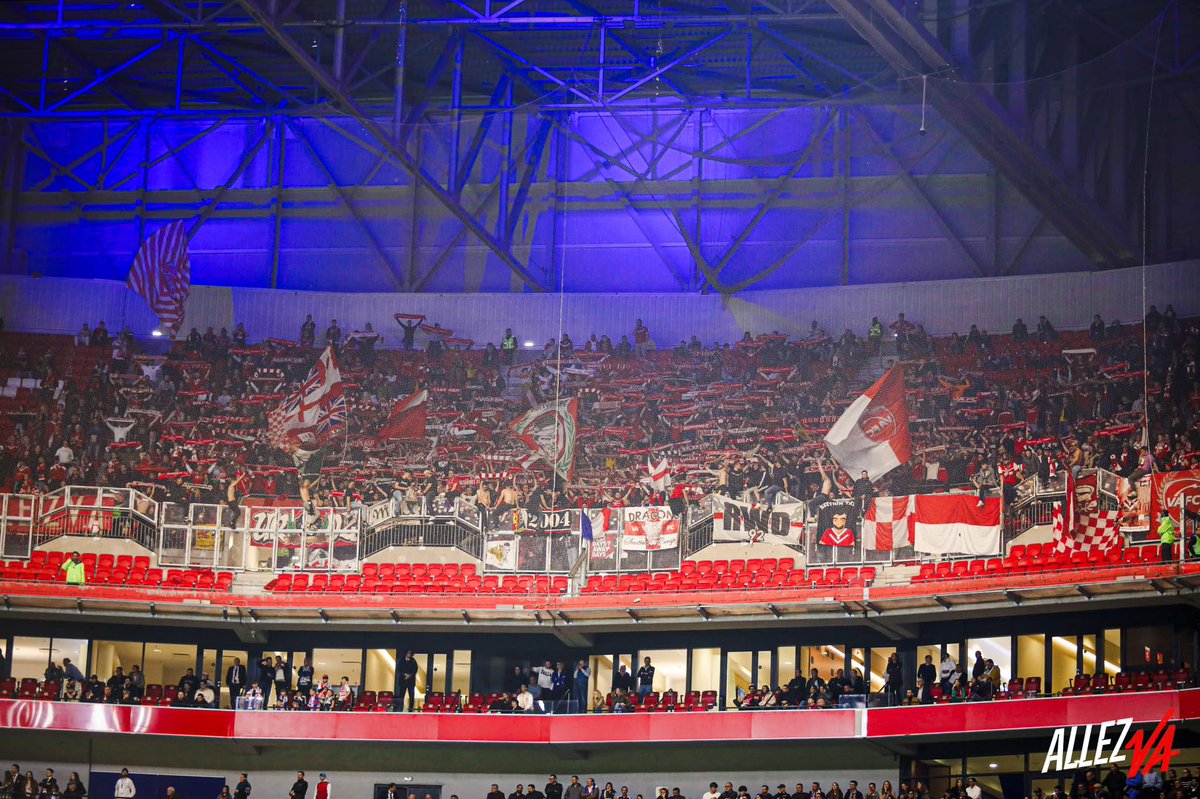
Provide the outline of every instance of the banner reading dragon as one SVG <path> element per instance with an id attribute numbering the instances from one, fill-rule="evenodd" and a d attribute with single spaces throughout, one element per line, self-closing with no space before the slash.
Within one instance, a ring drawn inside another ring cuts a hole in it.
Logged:
<path id="1" fill-rule="evenodd" d="M 514 436 L 535 454 L 548 464 L 565 480 L 572 479 L 575 454 L 576 433 L 578 425 L 578 398 L 541 404 L 514 420 L 511 427 Z"/>
<path id="2" fill-rule="evenodd" d="M 673 515 L 670 509 L 665 507 L 628 507 L 623 510 L 623 530 L 621 538 L 621 547 L 623 551 L 651 551 L 673 549 L 679 547 L 679 536 L 680 522 Z"/>
<path id="3" fill-rule="evenodd" d="M 791 545 L 801 544 L 807 509 L 806 503 L 776 504 L 772 508 L 725 498 L 718 498 L 714 515 L 713 542 L 765 543 Z"/>

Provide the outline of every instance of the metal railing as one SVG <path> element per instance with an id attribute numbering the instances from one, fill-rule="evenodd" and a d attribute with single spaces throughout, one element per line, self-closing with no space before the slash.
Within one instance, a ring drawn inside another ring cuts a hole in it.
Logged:
<path id="1" fill-rule="evenodd" d="M 135 489 L 121 488 L 66 486 L 37 498 L 37 514 L 32 543 L 33 548 L 44 545 L 61 536 L 86 536 L 92 538 L 124 539 L 134 541 L 152 551 L 158 538 L 159 503 Z"/>

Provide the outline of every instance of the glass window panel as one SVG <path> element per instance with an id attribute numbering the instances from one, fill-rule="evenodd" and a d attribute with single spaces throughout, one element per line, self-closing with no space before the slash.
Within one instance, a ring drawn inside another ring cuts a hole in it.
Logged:
<path id="1" fill-rule="evenodd" d="M 752 652 L 728 652 L 726 656 L 726 676 L 724 696 L 724 703 L 727 708 L 735 707 L 734 701 L 744 695 L 753 681 L 751 672 L 752 666 Z"/>
<path id="2" fill-rule="evenodd" d="M 882 690 L 886 680 L 886 668 L 889 657 L 896 652 L 896 647 L 883 647 L 881 648 L 871 648 L 870 653 L 870 689 L 872 693 Z"/>
<path id="3" fill-rule="evenodd" d="M 967 758 L 967 775 L 973 775 L 982 783 L 982 779 L 990 774 L 1007 773 L 1022 773 L 1025 768 L 1025 759 L 1023 754 L 1014 754 L 1012 755 L 996 755 Z M 1001 795 L 1001 792 L 996 792 L 996 795 Z"/>
<path id="4" fill-rule="evenodd" d="M 1041 680 L 1043 685 L 1043 692 L 1049 692 L 1049 688 L 1046 684 L 1045 669 L 1045 635 L 1024 635 L 1018 636 L 1017 651 L 1017 666 L 1016 675 L 1024 679 L 1035 677 Z"/>
<path id="5" fill-rule="evenodd" d="M 720 690 L 720 648 L 697 648 L 692 651 L 692 664 L 691 687 L 692 691 Z"/>
<path id="6" fill-rule="evenodd" d="M 977 652 L 981 653 L 985 661 L 989 659 L 999 666 L 1002 680 L 1006 681 L 1012 676 L 1012 667 L 1011 636 L 1006 636 L 971 639 L 967 641 L 968 662 L 962 666 L 969 678 L 973 670 Z"/>
<path id="7" fill-rule="evenodd" d="M 1043 689 L 1045 693 L 1057 693 L 1072 685 L 1072 681 L 1078 672 L 1077 662 L 1078 648 L 1078 641 L 1076 637 L 1053 636 L 1052 640 L 1051 687 Z"/>
<path id="8" fill-rule="evenodd" d="M 961 667 L 961 647 L 959 642 L 946 644 L 946 651 Z M 937 658 L 938 662 L 940 662 L 940 658 Z"/>
<path id="9" fill-rule="evenodd" d="M 147 642 L 142 667 L 147 684 L 177 685 L 188 669 L 195 670 L 198 651 L 195 645 L 152 643 Z M 126 673 L 130 668 L 126 667 Z"/>
<path id="10" fill-rule="evenodd" d="M 361 680 L 363 654 L 361 649 L 313 649 L 313 664 L 316 674 L 320 675 L 329 674 L 332 686 L 339 684 L 343 676 L 348 677 L 351 685 L 357 689 Z M 295 665 L 293 665 L 292 674 L 293 686 L 295 683 Z M 303 662 L 302 658 L 291 661 L 295 664 Z"/>
<path id="11" fill-rule="evenodd" d="M 925 657 L 928 656 L 932 658 L 932 662 L 936 665 L 940 664 L 942 657 L 940 644 L 927 644 L 925 645 L 918 645 L 917 650 L 917 661 L 918 665 L 924 663 Z"/>
<path id="12" fill-rule="evenodd" d="M 129 671 L 134 664 L 143 664 L 143 644 L 139 642 L 105 641 L 94 641 L 93 646 L 93 663 L 91 669 L 92 674 L 102 680 L 106 680 L 113 676 L 117 667 L 121 667 L 125 672 Z M 153 679 L 149 673 L 145 673 L 145 680 L 147 684 L 161 684 L 161 679 Z"/>
<path id="13" fill-rule="evenodd" d="M 432 663 L 433 674 L 428 678 L 429 690 L 435 692 L 440 692 L 445 693 L 446 689 L 447 669 L 447 657 L 445 653 L 433 654 Z"/>
<path id="14" fill-rule="evenodd" d="M 1104 671 L 1111 676 L 1120 672 L 1122 668 L 1121 629 L 1109 629 L 1104 632 L 1104 656 L 1105 660 Z"/>
<path id="15" fill-rule="evenodd" d="M 470 650 L 455 650 L 454 654 L 450 690 L 460 692 L 464 695 L 469 695 L 470 689 L 472 654 Z"/>
<path id="16" fill-rule="evenodd" d="M 802 676 L 808 678 L 812 668 L 817 669 L 820 676 L 825 679 L 834 674 L 837 669 L 844 668 L 845 658 L 845 651 L 843 647 L 832 645 L 823 645 L 819 646 L 800 647 L 800 661 L 799 665 Z M 796 675 L 792 674 L 786 675 L 789 680 Z M 784 680 L 784 675 L 781 671 L 779 679 Z"/>
<path id="17" fill-rule="evenodd" d="M 396 650 L 384 649 L 367 649 L 366 654 L 366 674 L 363 689 L 377 692 L 384 691 L 394 691 L 396 670 Z M 469 674 L 470 665 L 468 652 L 466 665 Z M 456 652 L 456 670 L 458 665 Z"/>
<path id="18" fill-rule="evenodd" d="M 650 657 L 651 662 L 655 669 L 653 689 L 661 693 L 671 689 L 682 695 L 686 690 L 686 649 L 673 649 L 671 650 L 643 650 L 638 653 L 641 658 Z"/>
<path id="19" fill-rule="evenodd" d="M 613 657 L 606 655 L 593 655 L 590 659 L 590 665 L 592 672 L 592 681 L 595 688 L 603 694 L 608 694 L 612 690 L 613 670 Z"/>
<path id="20" fill-rule="evenodd" d="M 40 681 L 44 679 L 44 675 L 50 660 L 51 643 L 50 638 L 19 636 L 15 636 L 14 641 L 11 676 L 16 679 L 35 678 Z"/>
<path id="21" fill-rule="evenodd" d="M 765 685 L 775 687 L 775 682 L 772 675 L 772 650 L 762 650 L 758 652 L 756 684 L 760 686 Z"/>
<path id="22" fill-rule="evenodd" d="M 1163 626 L 1130 628 L 1125 631 L 1124 640 L 1124 665 L 1131 670 L 1142 670 L 1160 668 L 1173 668 L 1172 654 L 1174 639 L 1174 629 L 1168 625 Z"/>
<path id="23" fill-rule="evenodd" d="M 1096 635 L 1085 635 L 1081 637 L 1082 642 L 1083 658 L 1082 673 L 1089 675 L 1093 675 L 1102 669 L 1097 669 L 1097 660 Z"/>

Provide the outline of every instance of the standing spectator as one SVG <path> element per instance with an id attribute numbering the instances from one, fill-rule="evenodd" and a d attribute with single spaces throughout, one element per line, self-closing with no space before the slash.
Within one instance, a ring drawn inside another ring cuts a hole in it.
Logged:
<path id="1" fill-rule="evenodd" d="M 60 792 L 57 780 L 54 775 L 53 769 L 46 769 L 45 776 L 39 784 L 39 796 L 48 799 L 59 797 Z"/>
<path id="2" fill-rule="evenodd" d="M 506 799 L 505 795 L 499 788 L 498 784 L 492 784 L 490 790 L 486 795 L 485 799 Z"/>
<path id="3" fill-rule="evenodd" d="M 304 696 L 306 700 L 311 693 L 313 687 L 314 677 L 314 669 L 311 664 L 311 659 L 306 657 L 301 668 L 297 670 L 297 691 Z"/>
<path id="4" fill-rule="evenodd" d="M 943 691 L 948 693 L 951 682 L 955 679 L 955 675 L 958 671 L 958 665 L 948 651 L 940 665 L 939 672 L 940 683 Z"/>
<path id="5" fill-rule="evenodd" d="M 889 657 L 887 662 L 885 671 L 886 679 L 886 687 L 889 705 L 898 705 L 901 697 L 901 693 L 903 689 L 903 671 L 897 655 L 894 651 Z"/>
<path id="6" fill-rule="evenodd" d="M 916 677 L 922 681 L 926 691 L 938 681 L 938 669 L 933 663 L 932 655 L 926 655 L 922 664 L 918 667 Z"/>
<path id="7" fill-rule="evenodd" d="M 506 328 L 504 335 L 501 342 L 501 354 L 504 365 L 512 365 L 515 361 L 515 354 L 517 350 L 517 339 L 510 328 Z"/>
<path id="8" fill-rule="evenodd" d="M 545 799 L 562 799 L 563 795 L 563 785 L 559 783 L 555 774 L 550 774 L 544 790 Z"/>
<path id="9" fill-rule="evenodd" d="M 306 348 L 312 348 L 315 340 L 315 324 L 310 313 L 306 318 L 301 327 L 300 338 L 300 346 Z"/>
<path id="10" fill-rule="evenodd" d="M 282 696 L 291 688 L 291 669 L 289 664 L 281 657 L 277 655 L 274 660 L 272 678 L 277 696 Z"/>
<path id="11" fill-rule="evenodd" d="M 115 783 L 114 792 L 114 799 L 134 799 L 137 794 L 136 786 L 130 776 L 127 768 L 121 769 L 121 775 Z"/>
<path id="12" fill-rule="evenodd" d="M 617 674 L 614 674 L 612 687 L 614 691 L 620 689 L 628 692 L 634 690 L 636 683 L 634 675 L 629 672 L 625 664 L 620 664 Z"/>
<path id="13" fill-rule="evenodd" d="M 563 795 L 563 799 L 583 799 L 583 786 L 580 784 L 578 776 L 572 776 L 570 784 L 566 788 Z"/>
<path id="14" fill-rule="evenodd" d="M 237 707 L 237 700 L 245 689 L 248 679 L 247 669 L 241 664 L 240 659 L 235 657 L 232 665 L 227 669 L 225 682 L 230 694 L 230 707 Z"/>
<path id="15" fill-rule="evenodd" d="M 585 660 L 580 660 L 574 672 L 574 677 L 573 698 L 577 704 L 577 712 L 581 712 L 586 713 L 588 709 L 588 691 L 590 679 L 592 673 Z"/>
<path id="16" fill-rule="evenodd" d="M 87 795 L 87 791 L 80 778 L 78 772 L 72 772 L 62 793 L 63 799 L 84 799 Z"/>
<path id="17" fill-rule="evenodd" d="M 853 484 L 853 495 L 856 506 L 861 514 L 865 514 L 871 501 L 875 495 L 875 489 L 866 470 L 862 470 L 860 476 Z"/>
<path id="18" fill-rule="evenodd" d="M 269 704 L 271 691 L 272 686 L 274 682 L 274 668 L 272 659 L 269 653 L 264 653 L 258 664 L 258 686 L 262 695 L 264 706 Z"/>
<path id="19" fill-rule="evenodd" d="M 326 346 L 332 346 L 335 353 L 339 353 L 342 337 L 342 332 L 337 319 L 332 319 L 330 324 L 325 332 L 325 340 Z"/>
<path id="20" fill-rule="evenodd" d="M 1167 509 L 1163 509 L 1157 530 L 1160 540 L 1161 561 L 1165 563 L 1173 561 L 1175 545 L 1177 540 L 1177 528 Z"/>
<path id="21" fill-rule="evenodd" d="M 320 773 L 318 783 L 315 789 L 315 794 L 314 799 L 331 799 L 331 784 L 327 779 L 326 773 Z"/>
<path id="22" fill-rule="evenodd" d="M 61 570 L 66 573 L 66 584 L 74 586 L 83 586 L 86 582 L 86 571 L 79 552 L 74 550 L 70 559 L 63 563 Z"/>
<path id="23" fill-rule="evenodd" d="M 411 651 L 407 651 L 400 667 L 401 677 L 401 701 L 403 705 L 405 694 L 407 698 L 407 711 L 412 712 L 415 708 L 415 696 L 416 680 L 418 673 L 418 665 Z"/>
<path id="24" fill-rule="evenodd" d="M 651 658 L 647 656 L 644 660 L 643 664 L 639 669 L 637 674 L 639 686 L 639 693 L 644 696 L 653 690 L 653 683 L 655 672 L 655 668 L 651 662 Z"/>
<path id="25" fill-rule="evenodd" d="M 634 350 L 637 357 L 641 358 L 645 357 L 649 345 L 650 337 L 650 332 L 641 319 L 637 319 L 633 334 L 634 336 Z"/>
<path id="26" fill-rule="evenodd" d="M 302 771 L 298 771 L 296 780 L 289 792 L 289 799 L 306 799 L 307 792 L 309 787 L 308 783 L 305 779 L 305 773 Z"/>
<path id="27" fill-rule="evenodd" d="M 252 791 L 252 786 L 249 780 L 247 773 L 241 773 L 237 784 L 234 789 L 234 799 L 249 799 Z"/>

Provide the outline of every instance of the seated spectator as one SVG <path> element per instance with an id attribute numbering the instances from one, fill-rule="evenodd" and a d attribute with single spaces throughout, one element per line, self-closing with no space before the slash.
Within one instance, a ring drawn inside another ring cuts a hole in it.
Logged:
<path id="1" fill-rule="evenodd" d="M 531 713 L 535 712 L 535 705 L 533 697 L 529 691 L 527 686 L 522 686 L 521 690 L 516 697 L 516 711 L 523 713 Z"/>
<path id="2" fill-rule="evenodd" d="M 1028 329 L 1022 319 L 1018 318 L 1012 327 L 1011 336 L 1013 343 L 1024 343 L 1028 341 Z"/>
<path id="3" fill-rule="evenodd" d="M 74 679 L 68 679 L 65 684 L 63 691 L 62 700 L 69 702 L 77 702 L 81 700 L 82 696 L 81 690 L 79 685 Z"/>
<path id="4" fill-rule="evenodd" d="M 987 678 L 986 674 L 981 674 L 972 681 L 969 701 L 984 701 L 993 699 L 993 682 Z"/>
<path id="5" fill-rule="evenodd" d="M 494 713 L 504 713 L 511 712 L 513 705 L 513 700 L 508 692 L 504 692 L 499 696 L 493 699 L 488 706 L 488 711 Z"/>
<path id="6" fill-rule="evenodd" d="M 622 713 L 631 711 L 633 706 L 632 702 L 629 695 L 624 689 L 619 688 L 614 692 L 612 708 L 614 713 Z"/>
<path id="7" fill-rule="evenodd" d="M 1036 330 L 1038 340 L 1044 343 L 1051 341 L 1057 340 L 1058 336 L 1057 331 L 1049 320 L 1044 315 L 1039 317 Z"/>

